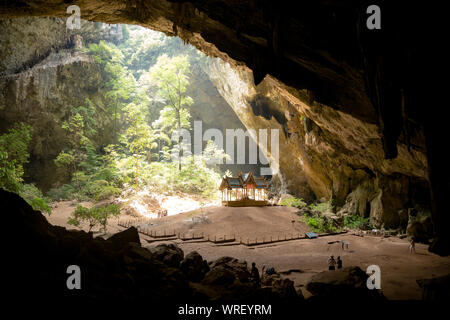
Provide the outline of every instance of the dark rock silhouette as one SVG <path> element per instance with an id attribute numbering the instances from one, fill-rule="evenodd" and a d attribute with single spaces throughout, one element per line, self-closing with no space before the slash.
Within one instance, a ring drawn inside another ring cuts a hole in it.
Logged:
<path id="1" fill-rule="evenodd" d="M 350 266 L 338 270 L 326 271 L 319 273 L 311 277 L 307 284 L 306 289 L 314 295 L 314 298 L 319 298 L 339 300 L 360 300 L 364 301 L 371 300 L 383 300 L 384 298 L 381 292 L 375 290 L 368 290 L 366 283 L 368 276 L 363 270 L 356 266 Z"/>

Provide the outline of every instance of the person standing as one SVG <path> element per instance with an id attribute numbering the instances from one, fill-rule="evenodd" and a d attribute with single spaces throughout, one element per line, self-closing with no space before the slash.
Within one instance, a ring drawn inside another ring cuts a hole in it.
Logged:
<path id="1" fill-rule="evenodd" d="M 335 270 L 336 260 L 335 260 L 333 255 L 332 254 L 328 260 L 328 264 L 329 270 Z"/>
<path id="2" fill-rule="evenodd" d="M 337 269 L 342 269 L 342 259 L 341 261 L 340 256 L 338 256 L 336 261 L 337 267 Z"/>
<path id="3" fill-rule="evenodd" d="M 259 271 L 256 267 L 256 266 L 255 262 L 252 262 L 251 275 L 252 280 L 257 288 L 258 287 L 260 286 L 260 278 Z"/>
<path id="4" fill-rule="evenodd" d="M 415 242 L 413 237 L 410 241 L 409 250 L 410 254 L 415 253 L 416 253 L 415 250 Z"/>
<path id="5" fill-rule="evenodd" d="M 345 240 L 341 240 L 341 244 L 342 250 L 349 249 L 349 242 Z"/>

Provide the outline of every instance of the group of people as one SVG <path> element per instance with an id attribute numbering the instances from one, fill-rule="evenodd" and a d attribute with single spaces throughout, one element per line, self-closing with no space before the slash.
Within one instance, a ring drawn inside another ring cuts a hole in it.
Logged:
<path id="1" fill-rule="evenodd" d="M 265 266 L 262 267 L 262 271 L 261 278 L 259 272 L 255 262 L 252 262 L 252 265 L 250 273 L 250 277 L 252 282 L 253 282 L 256 287 L 260 287 L 261 283 L 265 276 L 269 276 L 277 273 L 274 267 L 268 267 L 266 270 Z"/>
<path id="2" fill-rule="evenodd" d="M 157 213 L 157 217 L 160 218 L 164 217 L 168 215 L 168 211 L 165 209 L 161 209 L 163 210 L 158 210 Z"/>
<path id="3" fill-rule="evenodd" d="M 343 268 L 342 267 L 342 261 L 339 255 L 336 260 L 332 254 L 328 259 L 328 264 L 329 270 L 334 270 Z M 409 250 L 410 253 L 415 253 L 415 240 L 413 237 L 410 241 Z M 349 245 L 349 242 L 345 240 L 341 240 L 341 245 L 343 250 L 348 249 Z"/>
<path id="4" fill-rule="evenodd" d="M 342 261 L 339 255 L 335 260 L 333 255 L 331 255 L 328 260 L 328 264 L 329 270 L 334 270 L 343 268 L 342 267 Z"/>
<path id="5" fill-rule="evenodd" d="M 339 255 L 336 260 L 332 254 L 328 259 L 328 266 L 329 270 L 343 269 L 342 268 L 342 264 L 343 264 L 341 259 Z M 250 274 L 251 274 L 252 281 L 258 286 L 260 285 L 260 280 L 261 280 L 258 269 L 257 270 L 255 262 L 253 262 Z M 415 253 L 415 239 L 411 239 L 409 249 L 410 253 Z M 348 241 L 343 240 L 342 239 L 341 244 L 343 250 L 348 249 L 349 245 Z M 270 274 L 275 273 L 273 268 L 268 268 L 266 271 L 267 274 Z M 264 273 L 264 266 L 263 268 L 263 275 Z"/>

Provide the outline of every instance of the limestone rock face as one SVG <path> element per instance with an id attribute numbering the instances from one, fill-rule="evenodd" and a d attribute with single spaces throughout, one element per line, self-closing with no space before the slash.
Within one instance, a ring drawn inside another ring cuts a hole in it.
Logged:
<path id="1" fill-rule="evenodd" d="M 406 233 L 409 238 L 413 238 L 417 242 L 428 243 L 433 236 L 433 226 L 431 218 L 430 212 L 426 210 L 418 210 L 414 208 L 408 210 L 408 218 L 406 230 Z"/>
<path id="2" fill-rule="evenodd" d="M 406 146 L 399 144 L 399 156 L 392 160 L 385 160 L 381 138 L 375 125 L 364 121 L 315 102 L 308 104 L 307 92 L 297 91 L 288 88 L 271 77 L 266 77 L 258 86 L 254 86 L 251 71 L 243 67 L 234 68 L 218 59 L 210 62 L 208 74 L 213 82 L 247 128 L 258 129 L 271 128 L 279 130 L 279 147 L 280 153 L 279 166 L 272 165 L 273 171 L 277 172 L 280 183 L 280 193 L 286 190 L 307 200 L 318 198 L 332 198 L 335 205 L 342 208 L 341 213 L 356 214 L 369 217 L 376 227 L 397 228 L 400 224 L 399 210 L 414 205 L 413 201 L 420 201 L 411 190 L 420 190 L 427 196 L 427 166 L 425 154 L 419 151 L 407 150 Z M 265 149 L 267 158 L 275 160 Z"/>
<path id="3" fill-rule="evenodd" d="M 96 30 L 92 22 L 83 22 L 79 35 L 66 30 L 65 20 L 57 18 L 20 18 L 0 20 L 2 31 L 0 44 L 2 57 L 0 65 L 0 126 L 2 132 L 8 129 L 16 122 L 25 122 L 33 127 L 29 164 L 27 164 L 25 180 L 37 183 L 40 188 L 47 190 L 56 183 L 65 181 L 66 177 L 55 174 L 56 167 L 53 161 L 67 143 L 65 131 L 61 127 L 62 122 L 68 118 L 72 108 L 85 105 L 88 97 L 95 106 L 96 114 L 95 119 L 100 129 L 95 140 L 99 145 L 107 143 L 111 139 L 108 127 L 111 120 L 105 116 L 104 93 L 101 89 L 103 80 L 98 65 L 90 60 L 88 56 L 80 52 L 74 47 L 84 35 L 84 41 L 88 43 L 95 39 L 113 39 L 108 30 Z"/>

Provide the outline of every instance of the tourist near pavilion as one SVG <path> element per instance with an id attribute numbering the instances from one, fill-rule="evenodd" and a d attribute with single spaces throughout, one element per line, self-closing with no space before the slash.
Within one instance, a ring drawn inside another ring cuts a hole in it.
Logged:
<path id="1" fill-rule="evenodd" d="M 244 174 L 239 173 L 237 177 L 232 177 L 224 176 L 221 184 L 219 188 L 222 198 L 222 205 L 227 206 L 239 207 L 252 206 L 263 206 L 267 205 L 268 187 L 268 183 L 264 177 L 254 177 L 252 171 Z"/>

